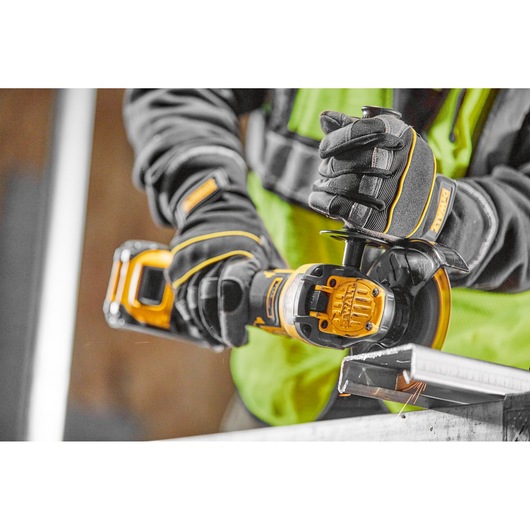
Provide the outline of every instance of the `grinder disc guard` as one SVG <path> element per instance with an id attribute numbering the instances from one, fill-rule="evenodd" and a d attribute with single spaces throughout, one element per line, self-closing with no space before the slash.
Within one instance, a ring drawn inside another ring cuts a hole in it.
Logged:
<path id="1" fill-rule="evenodd" d="M 441 350 L 445 339 L 450 321 L 451 309 L 451 300 L 450 283 L 445 269 L 439 269 L 425 284 L 415 297 L 398 296 L 399 301 L 396 305 L 396 319 L 401 318 L 408 319 L 404 324 L 404 329 L 400 337 L 395 337 L 393 341 L 389 341 L 385 347 L 391 347 L 397 344 L 413 343 Z M 395 286 L 394 292 L 398 291 L 399 287 Z"/>
<path id="2" fill-rule="evenodd" d="M 402 238 L 357 227 L 349 227 L 342 230 L 322 231 L 322 233 L 346 242 L 344 264 L 364 269 L 368 277 L 391 291 L 395 300 L 395 313 L 394 320 L 387 335 L 377 342 L 365 340 L 358 341 L 350 347 L 351 355 L 381 350 L 408 343 L 412 343 L 436 349 L 442 349 L 449 325 L 451 312 L 451 287 L 447 270 L 469 272 L 466 263 L 456 251 L 443 245 L 423 240 Z M 364 265 L 365 256 L 370 264 Z"/>
<path id="3" fill-rule="evenodd" d="M 393 292 L 396 300 L 395 318 L 392 329 L 384 339 L 377 343 L 363 341 L 354 345 L 351 350 L 353 354 L 372 351 L 407 343 L 413 343 L 437 349 L 441 348 L 445 339 L 450 319 L 451 309 L 451 291 L 449 278 L 438 255 L 430 251 L 431 246 L 421 246 L 417 248 L 413 245 L 404 248 L 392 248 L 383 253 L 368 271 L 368 276 Z"/>
<path id="4" fill-rule="evenodd" d="M 449 279 L 445 269 L 439 269 L 429 281 L 425 285 L 414 301 L 414 306 L 412 312 L 412 318 L 407 331 L 400 342 L 405 343 L 413 342 L 420 345 L 428 346 L 434 349 L 441 349 L 444 343 L 450 321 L 451 311 L 451 288 Z"/>

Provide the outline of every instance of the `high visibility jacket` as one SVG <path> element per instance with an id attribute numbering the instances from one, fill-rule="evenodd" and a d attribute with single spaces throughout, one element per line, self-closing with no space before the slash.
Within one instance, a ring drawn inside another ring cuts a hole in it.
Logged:
<path id="1" fill-rule="evenodd" d="M 313 182 L 318 176 L 318 144 L 323 135 L 319 126 L 319 113 L 324 110 L 335 110 L 359 117 L 362 105 L 392 106 L 427 139 L 437 159 L 439 173 L 458 180 L 457 200 L 439 241 L 460 251 L 472 270 L 467 277 L 453 277 L 453 316 L 443 350 L 522 368 L 530 368 L 530 326 L 525 325 L 530 309 L 530 90 L 453 89 L 449 90 L 333 89 L 286 89 L 282 90 L 163 90 L 128 92 L 125 108 L 126 126 L 137 156 L 134 174 L 136 184 L 147 191 L 154 218 L 165 224 L 173 224 L 170 195 L 179 181 L 178 161 L 200 146 L 201 152 L 222 153 L 221 148 L 245 159 L 249 166 L 248 190 L 274 242 L 292 268 L 308 262 L 341 263 L 343 244 L 318 234 L 323 229 L 340 228 L 340 224 L 309 210 L 306 203 Z M 231 367 L 234 381 L 246 406 L 258 418 L 273 426 L 316 420 L 334 397 L 340 364 L 346 352 L 315 347 L 251 328 L 249 345 L 231 352 Z M 251 111 L 244 146 L 240 140 L 237 117 Z"/>

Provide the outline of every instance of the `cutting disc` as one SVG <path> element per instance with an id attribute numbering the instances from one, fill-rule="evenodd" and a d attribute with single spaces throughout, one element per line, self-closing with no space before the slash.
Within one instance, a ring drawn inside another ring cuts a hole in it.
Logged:
<path id="1" fill-rule="evenodd" d="M 408 343 L 413 343 L 437 349 L 442 348 L 448 329 L 451 312 L 451 287 L 447 271 L 428 255 L 414 249 L 393 249 L 384 253 L 369 271 L 368 276 L 391 290 L 396 298 L 395 314 L 392 330 L 384 340 L 376 344 L 368 344 L 364 342 L 353 348 L 355 353 L 371 351 Z"/>
<path id="2" fill-rule="evenodd" d="M 399 341 L 401 344 L 412 343 L 430 347 L 436 349 L 441 349 L 444 343 L 450 321 L 451 309 L 451 297 L 450 282 L 445 269 L 440 268 L 431 279 L 427 281 L 416 297 L 409 301 L 409 321 L 404 333 Z"/>

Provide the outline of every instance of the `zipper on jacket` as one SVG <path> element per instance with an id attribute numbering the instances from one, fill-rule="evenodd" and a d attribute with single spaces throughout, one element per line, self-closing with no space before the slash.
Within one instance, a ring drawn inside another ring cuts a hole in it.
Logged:
<path id="1" fill-rule="evenodd" d="M 453 117 L 452 123 L 449 135 L 449 139 L 453 144 L 456 140 L 455 129 L 457 120 L 464 100 L 467 90 L 468 89 L 462 89 L 459 94 L 457 100 L 455 111 Z"/>

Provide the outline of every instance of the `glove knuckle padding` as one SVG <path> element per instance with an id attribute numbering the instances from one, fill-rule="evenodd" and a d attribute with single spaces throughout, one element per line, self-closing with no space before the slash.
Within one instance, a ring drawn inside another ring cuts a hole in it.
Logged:
<path id="1" fill-rule="evenodd" d="M 385 232 L 400 236 L 408 236 L 417 231 L 423 226 L 436 178 L 435 161 L 430 146 L 408 125 L 393 115 L 381 115 L 373 118 L 358 119 L 350 122 L 335 116 L 325 124 L 330 130 L 329 123 L 348 123 L 340 129 L 331 130 L 322 140 L 320 153 L 323 160 L 319 168 L 321 178 L 316 181 L 308 203 L 313 209 L 330 217 L 341 219 L 349 223 L 380 232 Z"/>
<path id="2" fill-rule="evenodd" d="M 358 118 L 352 117 L 340 112 L 334 111 L 326 111 L 321 113 L 320 119 L 320 123 L 321 127 L 325 134 L 332 132 L 358 120 Z"/>
<path id="3" fill-rule="evenodd" d="M 256 256 L 263 259 L 264 253 L 261 249 L 261 239 L 255 234 L 232 230 L 216 232 L 190 238 L 178 243 L 174 250 L 174 258 L 167 272 L 169 280 L 176 294 L 176 306 L 178 310 L 185 303 L 185 312 L 189 314 L 192 324 L 206 340 L 231 346 L 244 344 L 247 339 L 245 328 L 247 311 L 242 310 L 238 313 L 231 313 L 232 320 L 228 323 L 220 308 L 225 304 L 233 308 L 241 305 L 244 298 L 244 289 L 240 287 L 239 294 L 240 299 L 238 303 L 234 302 L 234 290 L 228 285 L 223 290 L 222 281 L 224 268 L 234 260 L 244 263 L 257 260 Z M 240 284 L 240 278 L 236 279 Z M 223 292 L 226 300 L 223 300 Z"/>
<path id="4" fill-rule="evenodd" d="M 174 217 L 179 231 L 172 242 L 172 261 L 166 272 L 166 279 L 175 292 L 175 306 L 187 324 L 191 332 L 211 345 L 241 345 L 248 341 L 245 328 L 248 318 L 248 291 L 252 277 L 258 270 L 272 268 L 283 261 L 273 244 L 252 202 L 238 180 L 233 178 L 223 169 L 198 172 L 170 201 L 175 211 Z"/>
<path id="5" fill-rule="evenodd" d="M 260 243 L 260 238 L 254 234 L 235 230 L 222 231 L 195 237 L 181 242 L 173 249 L 174 258 L 168 270 L 170 282 L 175 290 L 185 283 L 192 275 L 220 261 L 236 256 L 251 258 L 254 250 Z"/>
<path id="6" fill-rule="evenodd" d="M 178 311 L 184 304 L 184 311 L 192 325 L 207 341 L 228 346 L 242 346 L 249 339 L 245 327 L 248 322 L 249 314 L 248 296 L 251 280 L 257 271 L 285 265 L 272 243 L 268 242 L 266 235 L 259 235 L 243 230 L 235 230 L 232 223 L 229 230 L 222 230 L 189 237 L 184 239 L 178 238 L 173 251 L 173 260 L 167 271 L 167 277 L 176 294 L 176 306 Z"/>

